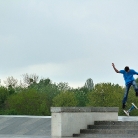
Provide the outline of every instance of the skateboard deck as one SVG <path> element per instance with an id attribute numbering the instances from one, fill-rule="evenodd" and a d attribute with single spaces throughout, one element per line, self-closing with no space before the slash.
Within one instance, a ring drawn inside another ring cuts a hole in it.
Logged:
<path id="1" fill-rule="evenodd" d="M 134 109 L 138 109 L 138 108 L 133 102 L 132 105 L 136 108 Z"/>

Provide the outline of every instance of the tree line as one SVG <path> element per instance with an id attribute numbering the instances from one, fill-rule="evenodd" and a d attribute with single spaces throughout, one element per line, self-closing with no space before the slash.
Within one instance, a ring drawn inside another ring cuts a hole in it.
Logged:
<path id="1" fill-rule="evenodd" d="M 54 83 L 48 78 L 44 79 L 44 78 L 40 79 L 37 75 L 33 74 L 33 75 L 24 74 L 23 78 L 23 82 L 20 82 L 20 84 L 17 84 L 18 80 L 13 78 L 14 77 L 8 77 L 6 81 L 5 82 L 6 85 L 1 85 L 0 88 L 0 114 L 3 115 L 42 115 L 49 116 L 51 115 L 50 108 L 53 107 L 72 107 L 70 106 L 77 107 L 91 107 L 89 106 L 98 107 L 119 107 L 119 115 L 124 115 L 123 111 L 122 110 L 122 100 L 124 93 L 125 88 L 119 85 L 120 84 L 104 83 L 99 83 L 94 85 L 93 89 L 88 89 L 90 88 L 84 86 L 76 88 L 71 88 L 66 82 Z M 130 88 L 128 100 L 127 104 L 127 108 L 131 107 L 130 106 L 133 101 L 137 106 L 138 104 L 138 99 L 135 95 L 133 88 Z M 130 114 L 132 115 L 136 115 L 138 114 L 137 110 L 135 110 Z M 138 82 L 138 79 L 135 80 Z"/>

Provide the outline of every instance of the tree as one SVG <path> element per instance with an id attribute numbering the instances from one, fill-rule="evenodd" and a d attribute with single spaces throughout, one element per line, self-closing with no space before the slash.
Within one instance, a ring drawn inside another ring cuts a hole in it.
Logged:
<path id="1" fill-rule="evenodd" d="M 76 106 L 82 107 L 86 106 L 86 104 L 88 101 L 87 95 L 89 91 L 90 93 L 90 90 L 89 89 L 85 87 L 83 87 L 79 88 L 70 90 L 73 91 L 78 102 L 78 105 Z"/>
<path id="2" fill-rule="evenodd" d="M 87 106 L 106 107 L 120 107 L 120 109 L 122 109 L 122 100 L 124 92 L 124 88 L 118 85 L 119 84 L 115 85 L 110 83 L 99 83 L 101 84 L 96 84 L 95 87 L 92 92 L 88 93 L 88 101 Z M 120 113 L 123 111 L 121 110 L 119 112 Z"/>
<path id="3" fill-rule="evenodd" d="M 85 83 L 85 87 L 90 90 L 92 90 L 94 88 L 94 84 L 92 79 L 90 78 L 88 79 L 87 79 Z"/>
<path id="4" fill-rule="evenodd" d="M 39 79 L 39 76 L 35 74 L 30 74 L 30 75 L 26 73 L 26 74 L 21 75 L 23 76 L 23 81 L 25 85 L 25 86 L 29 86 L 34 83 L 37 83 Z"/>
<path id="5" fill-rule="evenodd" d="M 16 79 L 12 76 L 8 77 L 5 81 L 4 79 L 4 85 L 5 83 L 6 87 L 10 87 L 14 88 L 18 86 L 18 80 Z"/>
<path id="6" fill-rule="evenodd" d="M 77 106 L 78 102 L 77 104 L 77 100 L 73 92 L 66 92 L 68 91 L 64 92 L 66 91 L 62 92 L 53 99 L 53 106 L 60 107 L 66 107 Z"/>
<path id="7" fill-rule="evenodd" d="M 7 99 L 9 95 L 9 93 L 7 89 L 8 88 L 6 88 L 2 86 L 0 88 L 0 108 L 3 108 L 4 106 L 4 104 Z"/>
<path id="8" fill-rule="evenodd" d="M 41 79 L 38 83 L 34 83 L 29 86 L 28 89 L 33 89 L 37 90 L 37 92 L 41 93 L 45 93 L 47 97 L 47 106 L 49 110 L 50 113 L 50 107 L 52 106 L 52 102 L 53 98 L 59 94 L 60 92 L 60 90 L 59 90 L 57 85 L 52 83 L 52 81 L 48 78 L 46 79 Z"/>
<path id="9" fill-rule="evenodd" d="M 50 115 L 49 108 L 47 105 L 47 98 L 46 93 L 40 93 L 33 89 L 25 89 L 25 90 L 17 94 L 12 95 L 9 97 L 8 98 L 6 102 L 6 109 L 8 109 L 8 114 L 11 114 L 10 110 L 11 111 L 15 113 L 13 114 L 24 115 Z"/>
<path id="10" fill-rule="evenodd" d="M 71 87 L 67 84 L 69 83 L 63 82 L 61 82 L 57 84 L 58 89 L 61 91 L 66 91 L 71 90 Z"/>

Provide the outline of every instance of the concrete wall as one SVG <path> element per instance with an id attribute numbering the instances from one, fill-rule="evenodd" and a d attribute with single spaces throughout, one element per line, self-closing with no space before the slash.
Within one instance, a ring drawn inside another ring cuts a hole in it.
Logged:
<path id="1" fill-rule="evenodd" d="M 51 107 L 52 116 L 51 125 L 51 132 L 52 136 L 59 136 L 57 137 L 66 136 L 71 136 L 74 134 L 78 134 L 80 133 L 80 129 L 86 129 L 88 124 L 94 124 L 94 121 L 102 121 L 106 120 L 110 121 L 117 121 L 118 119 L 118 112 L 119 108 L 117 107 Z"/>

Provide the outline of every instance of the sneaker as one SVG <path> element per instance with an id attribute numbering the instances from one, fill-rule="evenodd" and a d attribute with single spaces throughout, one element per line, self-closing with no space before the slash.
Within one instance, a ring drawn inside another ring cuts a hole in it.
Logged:
<path id="1" fill-rule="evenodd" d="M 123 104 L 122 107 L 124 110 L 126 106 L 126 104 Z"/>
<path id="2" fill-rule="evenodd" d="M 136 105 L 133 103 L 131 104 L 136 108 L 134 109 L 138 109 Z"/>
<path id="3" fill-rule="evenodd" d="M 136 96 L 138 97 L 138 92 L 136 92 Z"/>
<path id="4" fill-rule="evenodd" d="M 123 110 L 126 115 L 129 116 L 129 112 L 125 110 Z"/>

